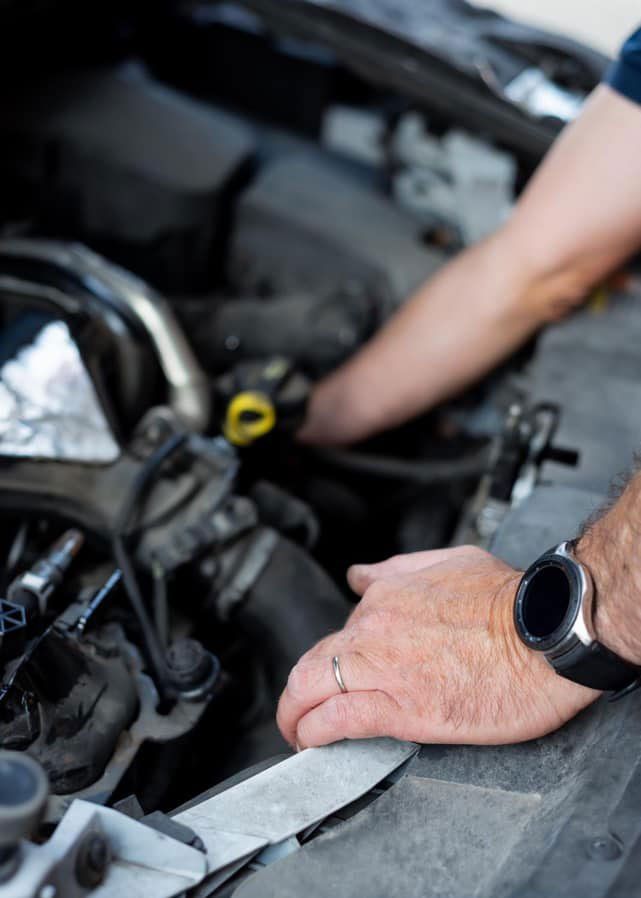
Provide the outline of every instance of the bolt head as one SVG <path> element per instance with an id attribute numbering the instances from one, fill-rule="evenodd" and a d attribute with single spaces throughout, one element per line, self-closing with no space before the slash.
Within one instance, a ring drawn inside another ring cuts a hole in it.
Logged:
<path id="1" fill-rule="evenodd" d="M 606 835 L 597 837 L 591 840 L 587 843 L 586 850 L 588 857 L 593 860 L 602 861 L 611 861 L 620 858 L 623 852 L 623 847 L 620 841 L 614 836 L 608 834 Z"/>
<path id="2" fill-rule="evenodd" d="M 234 352 L 239 349 L 240 345 L 240 339 L 236 335 L 230 334 L 225 338 L 224 343 L 225 348 L 227 351 Z"/>
<path id="3" fill-rule="evenodd" d="M 111 859 L 111 853 L 107 840 L 100 833 L 90 833 L 81 844 L 77 852 L 75 872 L 78 883 L 85 888 L 94 888 L 102 882 Z"/>

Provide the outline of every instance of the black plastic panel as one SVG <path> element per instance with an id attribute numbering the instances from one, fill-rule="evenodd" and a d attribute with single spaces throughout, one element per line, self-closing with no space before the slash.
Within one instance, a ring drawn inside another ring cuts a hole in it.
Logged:
<path id="1" fill-rule="evenodd" d="M 236 898 L 319 898 L 334 894 L 346 898 L 576 898 L 637 898 L 641 895 L 640 858 L 641 832 L 641 692 L 611 705 L 605 697 L 554 734 L 516 746 L 424 746 L 402 780 L 351 820 L 317 838 L 296 853 L 247 880 L 237 889 Z M 507 516 L 496 537 L 493 550 L 516 567 L 525 567 L 551 546 L 576 534 L 583 519 L 603 501 L 609 482 L 640 443 L 641 363 L 638 348 L 641 331 L 641 307 L 635 295 L 614 295 L 600 312 L 588 308 L 547 332 L 539 342 L 524 383 L 535 401 L 556 401 L 562 410 L 558 442 L 582 453 L 576 470 L 547 463 L 546 482 Z"/>
<path id="2" fill-rule="evenodd" d="M 227 234 L 230 194 L 254 155 L 252 131 L 229 116 L 184 97 L 148 78 L 141 67 L 129 65 L 41 79 L 28 87 L 12 87 L 11 94 L 2 98 L 4 115 L 0 128 L 0 185 L 16 217 L 33 222 L 36 230 L 52 236 L 76 239 L 89 244 L 169 292 L 196 291 L 209 287 Z"/>
<path id="3" fill-rule="evenodd" d="M 641 793 L 641 772 L 637 736 L 641 722 L 641 696 L 635 695 L 615 706 L 602 701 L 553 736 L 514 747 L 426 746 L 409 768 L 408 775 L 360 814 L 247 881 L 235 892 L 237 898 L 325 898 L 329 895 L 356 898 L 566 898 L 640 895 L 638 882 L 626 893 L 620 884 L 629 881 L 637 863 L 637 844 L 641 831 L 638 803 Z"/>
<path id="4" fill-rule="evenodd" d="M 408 293 L 443 264 L 445 255 L 422 245 L 420 225 L 370 186 L 345 173 L 336 165 L 313 154 L 294 153 L 282 157 L 266 166 L 239 202 L 230 260 L 230 278 L 239 289 L 250 294 L 260 294 L 268 283 L 270 292 L 283 293 L 299 290 L 331 291 L 354 282 L 369 285 L 371 298 L 391 309 L 406 298 Z"/>
<path id="5" fill-rule="evenodd" d="M 604 56 L 565 37 L 512 22 L 487 9 L 481 9 L 461 0 L 316 0 L 243 0 L 243 5 L 255 11 L 280 33 L 320 42 L 333 50 L 339 60 L 370 82 L 397 90 L 423 105 L 429 111 L 448 116 L 459 124 L 488 135 L 532 160 L 539 159 L 557 135 L 561 123 L 553 118 L 534 118 L 508 101 L 503 89 L 515 76 L 532 65 L 543 68 L 560 84 L 579 88 L 587 94 L 599 81 L 608 63 Z"/>

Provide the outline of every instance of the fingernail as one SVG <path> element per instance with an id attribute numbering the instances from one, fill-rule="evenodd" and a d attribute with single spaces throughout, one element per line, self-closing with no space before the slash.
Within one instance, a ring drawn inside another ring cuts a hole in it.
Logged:
<path id="1" fill-rule="evenodd" d="M 303 749 L 297 741 L 295 745 L 296 751 L 297 752 L 301 752 Z"/>

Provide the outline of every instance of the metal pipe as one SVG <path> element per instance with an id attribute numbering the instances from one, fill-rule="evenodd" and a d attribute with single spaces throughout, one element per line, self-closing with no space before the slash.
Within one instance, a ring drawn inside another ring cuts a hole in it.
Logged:
<path id="1" fill-rule="evenodd" d="M 146 334 L 154 349 L 169 390 L 169 404 L 183 424 L 189 429 L 198 432 L 204 431 L 210 422 L 211 400 L 209 383 L 194 354 L 168 302 L 145 282 L 121 268 L 110 263 L 82 245 L 31 239 L 0 239 L 0 254 L 47 263 L 60 269 L 75 280 L 97 300 L 114 309 L 129 319 L 133 319 Z"/>

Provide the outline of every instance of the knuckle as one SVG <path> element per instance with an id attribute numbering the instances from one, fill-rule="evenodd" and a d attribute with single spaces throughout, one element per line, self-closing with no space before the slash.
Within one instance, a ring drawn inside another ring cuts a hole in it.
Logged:
<path id="1" fill-rule="evenodd" d="M 384 564 L 393 570 L 398 567 L 404 565 L 408 557 L 409 556 L 399 553 L 388 558 Z"/>
<path id="2" fill-rule="evenodd" d="M 362 631 L 369 632 L 377 632 L 384 631 L 398 624 L 398 613 L 391 607 L 384 605 L 377 605 L 366 610 L 359 622 L 359 626 Z"/>
<path id="3" fill-rule="evenodd" d="M 379 728 L 383 720 L 383 714 L 380 701 L 377 696 L 372 695 L 368 702 L 363 704 L 358 708 L 357 715 L 359 727 L 363 731 L 375 730 Z"/>
<path id="4" fill-rule="evenodd" d="M 337 696 L 326 701 L 322 707 L 323 723 L 324 727 L 339 735 L 347 733 L 374 734 L 383 734 L 389 732 L 388 709 L 384 696 L 371 692 L 364 701 L 355 702 L 350 700 L 348 696 Z"/>
<path id="5" fill-rule="evenodd" d="M 362 598 L 361 603 L 365 603 L 369 605 L 376 604 L 380 602 L 385 602 L 388 600 L 390 593 L 390 587 L 384 580 L 377 580 L 368 587 Z"/>
<path id="6" fill-rule="evenodd" d="M 470 544 L 460 547 L 460 554 L 473 558 L 478 559 L 486 557 L 489 554 L 478 546 Z"/>
<path id="7" fill-rule="evenodd" d="M 335 696 L 327 700 L 322 707 L 324 722 L 328 727 L 334 730 L 342 731 L 350 724 L 351 714 L 349 704 L 341 694 L 340 696 Z"/>
<path id="8" fill-rule="evenodd" d="M 294 700 L 301 698 L 307 694 L 313 681 L 313 672 L 315 665 L 311 664 L 309 659 L 302 658 L 290 672 L 287 683 L 287 690 Z"/>
<path id="9" fill-rule="evenodd" d="M 340 631 L 336 631 L 324 637 L 305 653 L 300 660 L 304 660 L 306 663 L 312 660 L 332 654 L 331 649 L 332 644 L 336 641 L 336 637 L 339 635 Z"/>
<path id="10" fill-rule="evenodd" d="M 355 710 L 353 717 L 355 718 L 354 722 L 360 731 L 365 734 L 376 735 L 383 735 L 390 734 L 389 710 L 388 703 L 384 695 L 380 693 L 371 693 L 365 702 L 361 703 Z"/>

